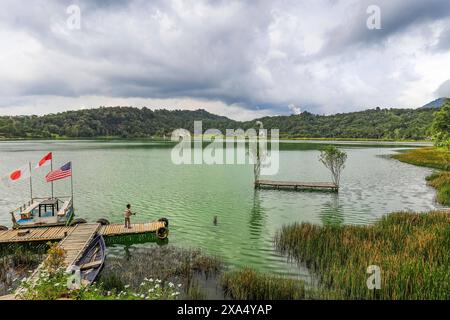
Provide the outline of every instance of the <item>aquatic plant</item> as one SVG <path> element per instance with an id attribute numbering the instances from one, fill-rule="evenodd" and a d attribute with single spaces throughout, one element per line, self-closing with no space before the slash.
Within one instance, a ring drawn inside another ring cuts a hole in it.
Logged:
<path id="1" fill-rule="evenodd" d="M 317 293 L 319 298 L 348 299 L 443 299 L 448 300 L 450 296 L 450 211 L 423 213 L 394 213 L 386 216 L 372 226 L 322 226 L 306 223 L 295 224 L 283 227 L 275 236 L 276 248 L 294 259 L 305 264 L 316 273 L 320 281 L 320 289 Z M 370 290 L 367 285 L 367 268 L 372 265 L 379 266 L 381 271 L 381 289 Z"/>
<path id="2" fill-rule="evenodd" d="M 209 256 L 196 249 L 183 249 L 170 246 L 152 246 L 144 248 L 135 248 L 130 252 L 126 249 L 126 256 L 109 256 L 106 261 L 104 268 L 100 275 L 98 282 L 104 287 L 110 290 L 120 291 L 126 283 L 133 289 L 138 289 L 144 278 L 161 279 L 163 284 L 171 282 L 183 283 L 182 295 L 186 298 L 192 295 L 203 296 L 204 294 L 200 292 L 195 293 L 194 290 L 199 291 L 202 286 L 195 288 L 193 287 L 198 286 L 198 281 L 207 282 L 209 277 L 213 277 L 220 273 L 224 267 L 223 263 L 219 258 Z"/>
<path id="3" fill-rule="evenodd" d="M 71 289 L 68 285 L 71 274 L 65 271 L 64 260 L 66 254 L 65 250 L 60 247 L 56 244 L 49 244 L 49 248 L 47 252 L 47 256 L 41 268 L 29 278 L 24 278 L 20 287 L 16 292 L 17 299 L 32 300 L 45 300 L 68 299 L 83 300 L 126 299 L 141 300 L 139 299 L 150 300 L 161 299 L 165 300 L 176 299 L 180 293 L 181 284 L 176 284 L 170 281 L 161 281 L 163 280 L 144 277 L 136 288 L 131 288 L 130 285 L 124 285 L 118 277 L 114 278 L 114 274 L 107 276 L 102 282 L 88 286 L 82 286 L 78 289 Z"/>
<path id="4" fill-rule="evenodd" d="M 392 154 L 392 158 L 396 159 L 403 162 L 415 165 L 428 167 L 447 171 L 450 170 L 450 151 L 445 148 L 426 147 L 424 148 L 414 149 L 404 152 L 393 155 Z"/>
<path id="5" fill-rule="evenodd" d="M 299 280 L 280 277 L 257 272 L 251 268 L 246 268 L 234 271 L 230 271 L 224 274 L 221 278 L 221 285 L 227 296 L 233 299 L 244 300 L 294 300 L 305 299 L 306 296 L 305 285 L 303 281 Z"/>
<path id="6" fill-rule="evenodd" d="M 12 291 L 20 284 L 20 280 L 28 275 L 28 272 L 33 269 L 42 261 L 43 253 L 39 250 L 32 250 L 29 248 L 21 246 L 12 246 L 9 248 L 3 248 L 1 257 L 0 258 L 0 295 L 2 295 Z"/>
<path id="7" fill-rule="evenodd" d="M 444 171 L 442 172 L 435 172 L 426 178 L 427 184 L 437 189 L 437 197 L 436 197 L 438 202 L 444 205 L 450 206 L 450 171 Z"/>

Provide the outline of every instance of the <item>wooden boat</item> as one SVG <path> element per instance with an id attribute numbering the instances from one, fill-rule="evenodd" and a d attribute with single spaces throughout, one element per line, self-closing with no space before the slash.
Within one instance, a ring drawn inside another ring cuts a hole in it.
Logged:
<path id="1" fill-rule="evenodd" d="M 59 226 L 69 225 L 73 219 L 74 211 L 72 197 L 66 197 L 64 198 L 35 198 L 16 209 L 10 212 L 12 216 L 13 228 L 17 229 L 24 228 Z"/>
<path id="2" fill-rule="evenodd" d="M 80 268 L 81 282 L 82 285 L 88 285 L 94 282 L 104 264 L 106 253 L 106 247 L 104 239 L 102 235 L 98 234 L 93 239 L 88 246 L 81 257 L 74 265 Z"/>

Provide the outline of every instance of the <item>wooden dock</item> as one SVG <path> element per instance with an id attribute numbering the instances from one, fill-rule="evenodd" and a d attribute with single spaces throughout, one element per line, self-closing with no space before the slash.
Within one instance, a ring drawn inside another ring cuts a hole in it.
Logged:
<path id="1" fill-rule="evenodd" d="M 75 263 L 87 247 L 96 234 L 100 227 L 100 224 L 77 224 L 74 228 L 69 235 L 62 240 L 58 246 L 65 250 L 66 254 L 64 264 L 65 267 L 68 267 Z"/>
<path id="2" fill-rule="evenodd" d="M 88 224 L 81 224 L 74 226 L 47 227 L 23 229 L 12 229 L 4 231 L 0 231 L 0 244 L 15 243 L 30 243 L 37 242 L 60 241 L 69 236 L 76 230 L 83 230 L 96 227 L 97 225 L 98 229 L 98 233 L 107 238 L 116 236 L 137 234 L 154 233 L 160 228 L 165 226 L 164 222 L 160 221 L 155 221 L 147 223 L 140 223 L 132 224 L 130 229 L 125 229 L 123 224 L 113 224 L 98 227 L 98 226 L 98 224 L 86 223 Z"/>
<path id="3" fill-rule="evenodd" d="M 152 221 L 154 222 L 144 223 L 131 224 L 131 229 L 126 229 L 123 224 L 112 224 L 100 227 L 99 233 L 105 237 L 109 237 L 125 235 L 152 233 L 156 232 L 159 228 L 165 227 L 165 223 L 162 221 Z"/>
<path id="4" fill-rule="evenodd" d="M 330 182 L 308 182 L 286 181 L 260 180 L 257 180 L 255 183 L 255 188 L 268 188 L 281 189 L 283 188 L 297 190 L 308 190 L 329 191 L 338 192 L 339 187 L 335 184 Z"/>

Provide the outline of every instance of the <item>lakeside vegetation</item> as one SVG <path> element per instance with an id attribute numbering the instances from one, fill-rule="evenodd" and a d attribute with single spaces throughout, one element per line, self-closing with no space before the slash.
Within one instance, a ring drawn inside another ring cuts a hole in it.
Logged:
<path id="1" fill-rule="evenodd" d="M 254 127 L 256 121 L 262 121 L 267 129 L 276 128 L 280 129 L 280 137 L 293 139 L 306 138 L 394 140 L 422 140 L 429 139 L 432 135 L 430 129 L 435 109 L 382 109 L 378 108 L 363 111 L 330 115 L 317 115 L 306 112 L 297 115 L 264 117 L 260 119 L 242 122 L 229 119 L 225 117 L 212 114 L 204 110 L 189 111 L 185 110 L 151 110 L 147 108 L 117 107 L 100 108 L 70 111 L 40 116 L 0 116 L 0 139 L 37 139 L 88 138 L 102 137 L 115 138 L 144 138 L 170 136 L 172 131 L 179 128 L 184 128 L 192 132 L 194 120 L 202 120 L 204 130 L 208 128 L 216 128 L 225 133 L 225 129 L 246 129 Z"/>
<path id="2" fill-rule="evenodd" d="M 276 235 L 275 240 L 278 249 L 292 258 L 305 264 L 318 275 L 320 282 L 319 297 L 335 299 L 437 299 L 448 300 L 450 296 L 450 212 L 430 212 L 425 214 L 411 213 L 394 213 L 386 216 L 372 226 L 321 226 L 305 223 L 284 226 Z M 366 270 L 371 264 L 381 267 L 381 290 L 369 290 L 366 284 L 368 276 Z"/>
<path id="3" fill-rule="evenodd" d="M 250 268 L 228 271 L 222 260 L 217 257 L 205 255 L 199 250 L 182 249 L 171 246 L 155 246 L 137 249 L 132 255 L 121 257 L 113 256 L 108 258 L 105 266 L 97 282 L 90 286 L 69 290 L 67 284 L 69 276 L 61 265 L 65 254 L 54 244 L 49 244 L 48 255 L 44 268 L 37 278 L 33 280 L 23 278 L 20 285 L 21 289 L 17 293 L 15 298 L 29 300 L 54 300 L 61 299 L 84 300 L 133 300 L 204 299 L 222 299 L 226 298 L 251 300 L 258 299 L 303 299 L 306 295 L 304 283 L 299 280 L 273 276 L 257 272 Z"/>
<path id="4" fill-rule="evenodd" d="M 231 271 L 223 275 L 221 279 L 221 284 L 226 295 L 232 299 L 241 300 L 298 300 L 305 299 L 307 295 L 304 282 L 299 280 L 285 278 L 257 272 L 250 268 L 245 268 L 241 270 Z"/>
<path id="5" fill-rule="evenodd" d="M 13 290 L 20 284 L 20 279 L 24 277 L 28 276 L 29 272 L 38 266 L 41 261 L 45 251 L 38 248 L 31 249 L 19 246 L 14 246 L 11 248 L 3 248 L 0 251 L 0 295 L 4 295 L 11 292 Z"/>
<path id="6" fill-rule="evenodd" d="M 419 166 L 428 167 L 441 170 L 434 172 L 426 178 L 427 184 L 433 187 L 437 190 L 436 200 L 441 204 L 448 206 L 450 206 L 450 150 L 446 147 L 429 147 L 425 148 L 413 149 L 398 154 L 392 155 L 393 158 L 403 162 Z"/>
<path id="7" fill-rule="evenodd" d="M 181 249 L 171 246 L 140 248 L 125 257 L 111 256 L 97 282 L 91 286 L 69 291 L 66 286 L 68 276 L 60 266 L 62 254 L 50 249 L 50 255 L 56 255 L 53 263 L 46 263 L 46 269 L 34 283 L 23 281 L 22 286 L 25 290 L 16 297 L 23 299 L 53 300 L 58 299 L 107 300 L 201 299 L 221 299 L 225 298 L 251 300 L 268 299 L 272 300 L 287 299 L 450 299 L 450 211 L 436 211 L 422 214 L 401 212 L 387 215 L 373 225 L 363 226 L 348 225 L 338 226 L 321 226 L 308 223 L 299 223 L 283 227 L 275 237 L 276 248 L 290 258 L 308 267 L 318 280 L 318 287 L 306 287 L 304 281 L 257 272 L 250 268 L 229 270 L 219 258 L 206 255 L 198 250 Z M 381 272 L 381 289 L 369 290 L 367 286 L 367 268 L 372 265 L 380 266 Z"/>
<path id="8" fill-rule="evenodd" d="M 403 162 L 419 166 L 422 166 L 442 170 L 450 170 L 450 151 L 445 148 L 425 147 L 423 148 L 413 149 L 393 155 L 392 154 L 392 158 L 396 159 Z"/>
<path id="9" fill-rule="evenodd" d="M 450 206 L 450 171 L 446 171 L 444 172 L 435 172 L 426 178 L 427 184 L 433 187 L 437 190 L 436 200 L 440 203 L 446 206 Z"/>

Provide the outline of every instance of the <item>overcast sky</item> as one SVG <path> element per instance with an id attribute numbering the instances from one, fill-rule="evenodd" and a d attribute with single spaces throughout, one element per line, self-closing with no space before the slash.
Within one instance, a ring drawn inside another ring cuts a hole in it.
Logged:
<path id="1" fill-rule="evenodd" d="M 200 0 L 191 1 L 147 0 L 125 1 L 34 1 L 0 0 L 0 114 L 41 114 L 66 110 L 104 106 L 128 105 L 142 107 L 195 109 L 200 108 L 236 119 L 246 120 L 264 115 L 289 114 L 302 110 L 323 114 L 352 111 L 376 107 L 418 107 L 438 97 L 450 95 L 450 0 L 379 1 L 375 0 L 256 1 Z M 370 4 L 380 7 L 381 29 L 368 29 L 367 24 L 368 17 L 372 23 L 373 11 L 366 13 Z M 77 13 L 67 8 L 73 4 L 80 8 L 80 25 L 77 29 Z"/>

